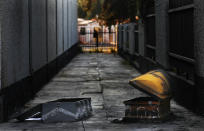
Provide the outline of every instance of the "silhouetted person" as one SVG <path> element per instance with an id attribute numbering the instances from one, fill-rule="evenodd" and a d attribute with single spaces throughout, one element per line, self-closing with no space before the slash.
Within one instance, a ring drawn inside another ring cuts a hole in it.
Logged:
<path id="1" fill-rule="evenodd" d="M 96 45 L 98 51 L 98 32 L 95 28 L 94 30 L 94 38 L 96 38 Z"/>

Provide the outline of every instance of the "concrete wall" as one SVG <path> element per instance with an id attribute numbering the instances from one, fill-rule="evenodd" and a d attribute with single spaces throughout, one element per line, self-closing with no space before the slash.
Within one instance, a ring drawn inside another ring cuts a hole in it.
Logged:
<path id="1" fill-rule="evenodd" d="M 77 12 L 78 8 L 78 4 L 76 0 L 75 0 L 71 2 L 73 2 L 72 6 L 73 4 L 73 8 L 72 11 L 73 9 L 72 15 L 73 13 L 73 23 L 72 27 L 73 37 L 72 36 L 73 39 L 72 44 L 75 45 L 73 44 L 78 42 L 78 31 L 75 29 L 78 28 L 78 20 L 77 22 L 78 14 Z"/>
<path id="2" fill-rule="evenodd" d="M 1 82 L 0 90 L 2 90 L 2 85 L 1 81 L 2 77 L 1 79 L 2 75 L 1 77 L 2 73 L 1 74 L 2 70 L 1 72 L 2 66 L 2 56 L 1 58 L 2 54 L 1 56 L 2 52 L 2 49 L 1 51 L 2 47 L 2 22 L 1 22 L 3 18 L 2 18 L 4 13 L 3 10 L 4 6 L 4 2 L 2 1 L 0 1 L 0 4 L 2 8 L 0 8 L 0 72 L 1 70 L 0 74 L 1 78 L 0 76 L 0 84 Z M 4 97 L 0 96 L 0 115 L 3 115 L 4 113 L 3 104 L 4 106 L 3 98 Z M 0 122 L 2 122 L 4 118 L 2 117 L 0 117 Z"/>
<path id="3" fill-rule="evenodd" d="M 63 31 L 63 25 L 64 27 L 63 22 L 63 0 L 57 0 L 57 44 L 58 42 L 57 48 L 57 52 L 58 56 L 62 54 L 64 49 L 63 50 L 64 45 L 63 36 L 64 38 Z"/>
<path id="4" fill-rule="evenodd" d="M 68 28 L 69 28 L 69 32 L 71 32 L 69 35 L 69 41 L 70 39 L 69 43 L 70 43 L 69 45 L 70 47 L 74 45 L 74 43 L 78 42 L 78 34 L 77 30 L 75 30 L 77 27 L 77 16 L 78 18 L 77 10 L 78 4 L 77 6 L 77 1 L 75 0 L 68 0 L 68 3 L 70 3 L 68 8 L 69 9 L 68 12 L 68 16 L 72 18 L 68 23 L 69 23 Z"/>
<path id="5" fill-rule="evenodd" d="M 139 24 L 138 28 L 139 32 L 139 53 L 141 56 L 145 56 L 145 31 L 144 24 L 142 20 L 139 20 Z"/>
<path id="6" fill-rule="evenodd" d="M 69 47 L 69 49 L 72 45 L 71 44 L 72 38 L 72 34 L 71 30 L 72 28 L 71 23 L 71 19 L 69 19 L 68 22 L 68 30 L 69 34 L 68 32 L 68 37 L 69 41 L 68 39 Z M 72 15 L 72 11 L 71 0 L 68 0 L 68 17 L 70 18 Z"/>
<path id="7" fill-rule="evenodd" d="M 38 70 L 50 62 L 57 58 L 57 55 L 60 55 L 70 47 L 75 44 L 78 40 L 77 29 L 77 0 L 5 0 L 7 1 L 2 0 L 0 1 L 1 7 L 0 13 L 1 19 L 1 44 L 2 52 L 3 56 L 1 58 L 3 59 L 2 68 L 2 77 L 3 87 L 6 87 L 26 77 L 30 76 L 30 74 Z"/>
<path id="8" fill-rule="evenodd" d="M 47 33 L 48 47 L 48 62 L 50 62 L 54 60 L 57 56 L 57 29 L 56 24 L 57 20 L 56 19 L 57 15 L 56 0 L 48 0 L 47 7 L 47 27 L 48 27 L 47 31 L 48 35 Z"/>
<path id="9" fill-rule="evenodd" d="M 135 52 L 135 35 L 134 33 L 135 29 L 135 25 L 137 24 L 131 23 L 129 25 L 129 52 L 132 56 Z"/>
<path id="10" fill-rule="evenodd" d="M 49 79 L 51 77 L 72 58 L 77 51 L 76 44 L 78 40 L 77 33 L 77 0 L 0 0 L 0 63 L 0 68 L 1 72 L 0 77 L 0 121 L 5 120 L 18 106 L 23 104 L 35 94 Z M 71 8 L 71 13 L 69 13 L 69 7 Z M 68 34 L 73 35 L 70 38 Z"/>
<path id="11" fill-rule="evenodd" d="M 2 87 L 1 82 L 1 62 L 2 64 L 1 59 L 2 61 L 1 56 L 1 52 L 2 54 L 1 49 L 2 44 L 1 31 L 1 22 L 0 25 L 0 91 Z"/>
<path id="12" fill-rule="evenodd" d="M 195 0 L 194 2 L 195 6 L 194 17 L 194 23 L 195 31 L 194 29 L 195 39 L 195 51 L 196 67 L 196 88 L 197 104 L 199 112 L 201 112 L 204 116 L 204 100 L 203 102 L 204 96 L 204 61 L 204 1 L 202 0 Z"/>
<path id="13" fill-rule="evenodd" d="M 165 68 L 167 69 L 169 67 L 168 58 L 169 43 L 168 40 L 168 17 L 169 1 L 167 0 L 156 0 L 155 3 L 156 15 L 155 19 L 156 23 L 156 46 L 156 61 Z"/>
<path id="14" fill-rule="evenodd" d="M 74 40 L 73 27 L 74 23 L 75 22 L 71 21 L 71 33 L 72 31 L 71 36 L 71 47 L 72 45 Z M 71 17 L 73 20 L 74 16 L 73 14 L 75 13 L 73 12 L 74 10 L 73 11 L 74 4 L 72 0 L 70 0 L 70 5 L 73 5 L 70 7 L 71 11 Z"/>
<path id="15" fill-rule="evenodd" d="M 121 50 L 121 38 L 122 40 L 121 35 L 121 25 L 118 25 L 118 37 L 117 39 L 118 43 L 117 41 L 118 46 L 118 50 Z"/>
<path id="16" fill-rule="evenodd" d="M 41 68 L 45 65 L 47 64 L 47 42 L 46 37 L 47 33 L 46 12 L 46 0 L 32 0 L 31 5 L 32 5 L 31 14 L 31 39 L 32 57 L 32 71 L 36 71 Z"/>
<path id="17" fill-rule="evenodd" d="M 2 66 L 2 81 L 3 87 L 6 87 L 24 78 L 30 74 L 29 69 L 29 29 L 28 22 L 29 24 L 28 17 L 28 0 L 7 0 L 3 2 L 1 2 L 2 16 L 1 25 L 2 29 L 1 33 L 2 41 L 2 57 L 3 61 Z"/>
<path id="18" fill-rule="evenodd" d="M 127 30 L 128 24 L 124 24 L 123 27 L 123 39 L 122 44 L 123 46 L 122 47 L 123 51 L 126 51 L 127 47 L 126 48 L 127 40 Z"/>
<path id="19" fill-rule="evenodd" d="M 1 74 L 2 60 L 2 56 L 1 58 L 2 54 L 1 56 L 2 52 L 2 26 L 1 25 L 2 25 L 1 21 L 2 21 L 3 10 L 1 7 L 0 10 L 0 91 L 2 87 L 1 78 Z M 2 3 L 4 2 L 0 1 L 0 5 L 4 6 L 3 5 Z M 0 103 L 1 103 L 1 97 L 0 99 Z M 0 111 L 1 113 L 1 109 L 0 107 Z M 0 105 L 1 105 L 2 104 L 0 104 Z M 0 119 L 0 121 L 1 121 L 1 120 Z"/>
<path id="20" fill-rule="evenodd" d="M 64 19 L 63 17 L 64 21 L 63 20 L 64 28 L 63 26 L 64 30 L 63 28 L 64 31 L 64 38 L 63 36 L 64 42 L 64 50 L 65 52 L 68 48 L 68 1 L 67 0 L 63 0 L 63 9 Z"/>

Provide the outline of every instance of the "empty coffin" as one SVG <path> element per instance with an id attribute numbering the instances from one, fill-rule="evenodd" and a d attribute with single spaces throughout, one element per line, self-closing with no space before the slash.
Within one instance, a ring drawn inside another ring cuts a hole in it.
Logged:
<path id="1" fill-rule="evenodd" d="M 143 75 L 137 77 L 130 81 L 130 84 L 137 89 L 146 93 L 150 95 L 150 97 L 141 97 L 126 101 L 123 103 L 126 105 L 126 109 L 125 116 L 124 120 L 156 120 L 167 120 L 170 114 L 170 105 L 171 93 L 169 76 L 162 70 L 156 70 L 147 73 Z"/>
<path id="2" fill-rule="evenodd" d="M 46 123 L 68 122 L 73 122 L 83 120 L 89 118 L 92 114 L 91 98 L 71 98 L 69 99 L 62 99 L 45 103 L 40 104 L 35 107 L 32 108 L 27 111 L 23 112 L 15 118 L 21 121 L 30 120 L 41 120 Z"/>

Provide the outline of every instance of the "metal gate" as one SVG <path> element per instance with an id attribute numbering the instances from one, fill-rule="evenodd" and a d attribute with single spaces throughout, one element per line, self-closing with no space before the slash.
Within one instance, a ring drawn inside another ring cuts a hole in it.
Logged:
<path id="1" fill-rule="evenodd" d="M 147 57 L 154 61 L 155 61 L 156 57 L 156 37 L 155 33 L 156 35 L 155 26 L 155 2 L 154 0 L 150 0 L 146 6 L 145 11 L 145 22 L 146 38 L 146 45 L 145 43 L 146 51 L 145 50 L 146 57 Z"/>
<path id="2" fill-rule="evenodd" d="M 117 52 L 117 33 L 115 32 L 98 32 L 98 38 L 94 38 L 94 33 L 90 32 L 80 32 L 79 39 L 80 37 L 80 46 L 83 52 L 94 52 L 105 53 L 103 52 L 110 53 Z"/>

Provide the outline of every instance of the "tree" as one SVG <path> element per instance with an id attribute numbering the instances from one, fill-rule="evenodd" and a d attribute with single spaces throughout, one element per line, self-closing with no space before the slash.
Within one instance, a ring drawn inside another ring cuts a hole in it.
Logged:
<path id="1" fill-rule="evenodd" d="M 78 0 L 79 7 L 78 8 L 78 15 L 80 18 L 91 19 L 96 17 L 96 15 L 101 13 L 101 11 L 104 0 Z"/>
<path id="2" fill-rule="evenodd" d="M 139 0 L 105 0 L 103 5 L 103 9 L 101 14 L 101 18 L 105 21 L 107 25 L 114 24 L 117 22 L 122 22 L 128 19 L 132 22 L 136 21 L 135 20 L 135 17 L 138 13 Z"/>
<path id="3" fill-rule="evenodd" d="M 91 19 L 96 17 L 95 16 L 98 14 L 99 15 L 99 19 L 103 21 L 103 24 L 110 25 L 116 24 L 118 22 L 122 23 L 122 22 L 126 21 L 135 22 L 136 19 L 135 18 L 136 16 L 140 16 L 142 19 L 145 13 L 145 4 L 152 0 L 78 0 L 79 2 L 79 17 L 87 19 Z"/>
<path id="4" fill-rule="evenodd" d="M 93 0 L 78 0 L 79 7 L 84 11 L 89 11 L 91 9 L 92 1 Z"/>

